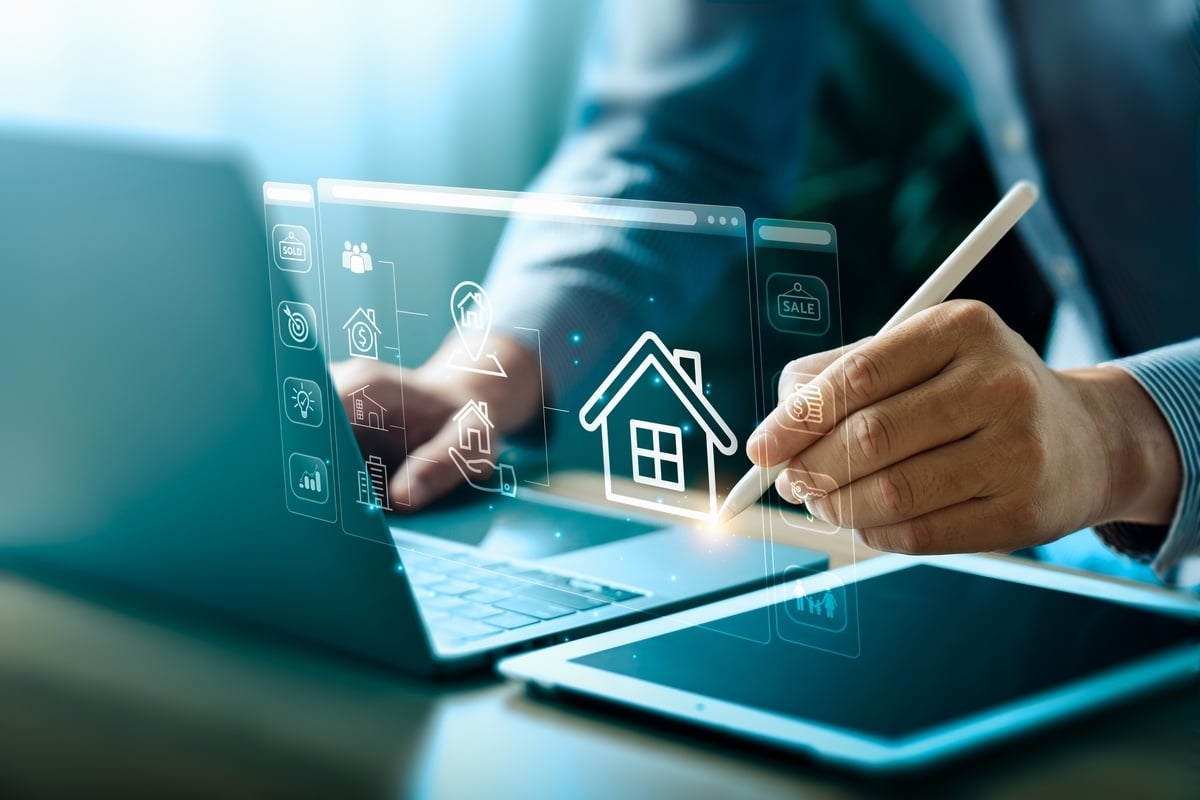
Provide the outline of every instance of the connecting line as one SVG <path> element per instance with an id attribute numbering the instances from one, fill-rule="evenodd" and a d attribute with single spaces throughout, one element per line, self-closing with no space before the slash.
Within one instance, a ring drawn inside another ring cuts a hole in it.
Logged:
<path id="1" fill-rule="evenodd" d="M 404 369 L 399 374 L 401 407 L 400 412 L 404 426 L 389 426 L 401 430 L 403 450 L 405 457 L 409 457 L 406 426 L 407 426 L 404 377 Z M 398 293 L 395 262 L 380 260 L 379 264 L 388 264 L 391 268 L 391 274 L 393 286 L 393 307 L 398 309 Z M 396 328 L 396 340 L 398 344 L 396 348 L 398 365 L 402 367 L 402 356 L 398 345 L 401 338 L 400 325 L 398 316 L 393 317 Z M 407 505 L 411 506 L 411 478 L 407 470 L 405 472 L 407 484 L 407 496 L 410 500 Z"/>
<path id="2" fill-rule="evenodd" d="M 548 426 L 545 411 L 546 410 L 542 351 L 540 329 L 517 326 L 513 326 L 515 330 L 523 330 L 536 334 L 538 353 L 538 367 L 541 397 L 543 430 L 543 443 L 545 459 L 545 474 L 549 477 L 550 469 L 548 446 Z M 550 488 L 549 482 L 539 482 L 526 479 L 524 483 Z"/>

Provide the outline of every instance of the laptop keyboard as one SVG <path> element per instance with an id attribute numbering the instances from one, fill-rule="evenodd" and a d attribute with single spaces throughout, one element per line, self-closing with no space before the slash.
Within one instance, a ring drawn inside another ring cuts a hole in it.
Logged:
<path id="1" fill-rule="evenodd" d="M 422 614 L 434 637 L 444 644 L 458 644 L 500 634 L 542 622 L 591 612 L 614 603 L 622 603 L 641 597 L 644 593 L 509 562 L 487 562 L 481 553 L 467 551 L 436 555 L 404 550 L 401 570 L 406 573 L 418 599 Z"/>

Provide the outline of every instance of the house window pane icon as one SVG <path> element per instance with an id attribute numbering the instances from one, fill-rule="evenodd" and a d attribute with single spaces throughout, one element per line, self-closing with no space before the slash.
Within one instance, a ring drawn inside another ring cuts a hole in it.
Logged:
<path id="1" fill-rule="evenodd" d="M 630 424 L 631 430 L 633 465 L 633 477 L 636 483 L 672 490 L 683 490 L 682 455 L 682 432 L 679 427 L 651 423 L 633 419 Z"/>
<path id="2" fill-rule="evenodd" d="M 602 432 L 607 499 L 615 502 L 698 520 L 711 520 L 717 513 L 714 452 L 732 456 L 738 446 L 736 437 L 705 395 L 701 375 L 700 353 L 689 350 L 668 350 L 656 334 L 647 331 L 632 345 L 580 410 L 579 419 L 585 430 Z M 664 388 L 672 392 L 665 407 L 651 413 L 629 398 L 642 391 L 660 392 Z M 632 471 L 633 487 L 613 485 L 613 468 L 624 469 L 629 464 Z M 686 474 L 698 475 L 695 486 L 686 486 L 684 478 Z M 685 420 L 691 431 L 685 438 L 680 420 Z"/>

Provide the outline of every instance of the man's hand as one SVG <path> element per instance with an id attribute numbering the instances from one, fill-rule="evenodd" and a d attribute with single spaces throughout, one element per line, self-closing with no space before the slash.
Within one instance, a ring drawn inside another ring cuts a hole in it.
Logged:
<path id="1" fill-rule="evenodd" d="M 1006 551 L 1044 543 L 1080 528 L 1115 520 L 1165 525 L 1173 515 L 1182 477 L 1181 459 L 1167 423 L 1149 396 L 1131 376 L 1113 367 L 1055 372 L 985 304 L 954 300 L 920 314 L 890 332 L 847 349 L 813 355 L 790 363 L 781 378 L 780 404 L 747 442 L 748 457 L 761 467 L 790 461 L 776 486 L 785 500 L 799 502 L 791 487 L 799 480 L 813 486 L 813 475 L 830 476 L 837 488 L 825 494 L 805 493 L 809 512 L 838 526 L 854 528 L 872 548 L 907 553 Z M 799 374 L 811 375 L 826 400 L 818 420 L 798 420 L 787 398 L 804 379 Z"/>
<path id="2" fill-rule="evenodd" d="M 389 492 L 394 509 L 413 512 L 442 496 L 469 477 L 475 486 L 495 485 L 504 492 L 505 476 L 489 481 L 494 466 L 491 459 L 471 458 L 468 474 L 461 471 L 450 451 L 460 447 L 458 428 L 452 417 L 470 400 L 487 403 L 488 416 L 493 425 L 492 457 L 499 449 L 499 439 L 530 421 L 541 404 L 537 359 L 525 346 L 512 339 L 493 337 L 488 348 L 503 365 L 508 377 L 471 373 L 449 366 L 453 353 L 460 348 L 456 339 L 450 339 L 426 364 L 412 370 L 371 360 L 353 359 L 333 365 L 332 373 L 339 396 L 353 420 L 353 400 L 349 393 L 369 385 L 368 395 L 387 409 L 388 431 L 359 426 L 353 428 L 364 453 L 381 456 L 393 469 Z M 512 484 L 510 467 L 507 483 Z M 467 457 L 459 453 L 460 463 Z"/>

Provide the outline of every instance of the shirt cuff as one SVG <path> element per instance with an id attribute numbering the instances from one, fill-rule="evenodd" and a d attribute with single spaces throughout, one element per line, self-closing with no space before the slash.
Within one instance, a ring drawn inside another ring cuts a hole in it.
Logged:
<path id="1" fill-rule="evenodd" d="M 1180 494 L 1172 520 L 1167 526 L 1150 526 L 1121 522 L 1099 526 L 1095 529 L 1103 542 L 1114 550 L 1149 562 L 1158 577 L 1166 582 L 1174 582 L 1181 562 L 1188 557 L 1200 557 L 1200 338 L 1107 363 L 1129 373 L 1147 392 L 1157 405 L 1170 427 L 1180 454 L 1183 472 Z"/>

